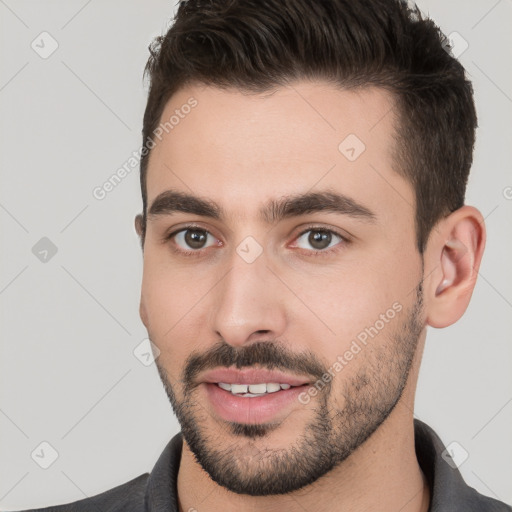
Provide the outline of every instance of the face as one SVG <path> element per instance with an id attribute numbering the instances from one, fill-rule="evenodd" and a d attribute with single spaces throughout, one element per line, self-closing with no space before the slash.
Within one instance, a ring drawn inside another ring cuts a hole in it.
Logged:
<path id="1" fill-rule="evenodd" d="M 425 323 L 421 300 L 422 260 L 415 247 L 415 200 L 412 186 L 397 174 L 393 158 L 394 108 L 390 95 L 374 87 L 356 91 L 341 90 L 321 82 L 298 82 L 289 87 L 258 95 L 197 85 L 185 87 L 171 98 L 162 116 L 162 124 L 171 119 L 151 154 L 147 174 L 148 210 L 140 315 L 160 353 L 155 363 L 181 427 L 186 447 L 213 480 L 235 493 L 255 495 L 284 494 L 313 482 L 350 456 L 389 416 L 406 386 L 417 345 Z"/>

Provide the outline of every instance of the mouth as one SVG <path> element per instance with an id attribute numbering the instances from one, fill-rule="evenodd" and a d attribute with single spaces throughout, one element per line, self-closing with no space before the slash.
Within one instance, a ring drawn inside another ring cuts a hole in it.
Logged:
<path id="1" fill-rule="evenodd" d="M 248 424 L 259 424 L 276 420 L 283 416 L 287 417 L 293 409 L 304 407 L 298 399 L 299 395 L 311 384 L 309 379 L 279 372 L 253 368 L 241 371 L 229 368 L 215 370 L 207 373 L 202 376 L 200 387 L 206 391 L 206 399 L 210 409 L 216 417 L 225 421 Z"/>
<path id="2" fill-rule="evenodd" d="M 293 386 L 287 383 L 268 383 L 246 384 L 233 384 L 220 382 L 215 384 L 220 388 L 231 393 L 232 394 L 238 396 L 251 398 L 263 396 L 283 390 L 287 390 L 293 387 L 301 387 L 302 385 Z"/>
<path id="3" fill-rule="evenodd" d="M 304 385 L 310 383 L 310 378 L 298 376 L 280 371 L 252 367 L 243 370 L 239 370 L 234 368 L 219 368 L 205 373 L 200 380 L 205 383 L 214 383 L 222 386 L 222 389 L 230 391 L 234 389 L 234 393 L 257 393 L 276 392 L 280 390 Z M 262 388 L 265 384 L 265 389 Z M 247 388 L 239 386 L 246 386 Z"/>

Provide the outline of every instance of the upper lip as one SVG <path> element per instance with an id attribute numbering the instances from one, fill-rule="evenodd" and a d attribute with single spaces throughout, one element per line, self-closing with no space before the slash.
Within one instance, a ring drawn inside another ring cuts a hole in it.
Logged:
<path id="1" fill-rule="evenodd" d="M 218 368 L 211 371 L 205 372 L 200 380 L 206 383 L 215 383 L 244 384 L 269 383 L 288 384 L 292 386 L 298 386 L 308 384 L 309 380 L 304 377 L 296 376 L 284 373 L 284 372 L 253 368 L 242 370 L 227 368 Z"/>

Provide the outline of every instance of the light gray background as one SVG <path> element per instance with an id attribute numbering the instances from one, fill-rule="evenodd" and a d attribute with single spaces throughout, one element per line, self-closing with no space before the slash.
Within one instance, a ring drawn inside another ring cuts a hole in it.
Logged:
<path id="1" fill-rule="evenodd" d="M 154 366 L 144 366 L 132 352 L 147 335 L 138 315 L 142 259 L 132 220 L 141 207 L 137 168 L 101 202 L 93 197 L 92 190 L 107 180 L 139 147 L 146 92 L 141 79 L 150 39 L 164 31 L 172 16 L 174 1 L 0 0 L 0 75 L 1 165 L 0 219 L 2 224 L 0 293 L 2 336 L 0 359 L 0 507 L 5 510 L 64 503 L 95 495 L 151 470 L 169 439 L 179 430 Z M 511 211 L 512 205 L 511 146 L 512 79 L 510 66 L 512 0 L 453 1 L 433 0 L 418 4 L 449 34 L 456 30 L 470 45 L 460 58 L 473 79 L 480 124 L 475 159 L 466 200 L 480 209 L 486 219 L 489 240 L 472 302 L 462 320 L 445 330 L 430 329 L 417 394 L 416 416 L 430 424 L 447 444 L 456 440 L 470 455 L 459 468 L 468 483 L 484 494 L 512 503 L 512 371 Z M 60 456 L 47 470 L 41 469 L 30 456 L 43 440 L 51 444 Z M 30 46 L 43 30 L 49 32 L 60 47 L 44 60 Z M 40 238 L 47 237 L 59 248 L 57 254 L 44 264 L 31 251 Z"/>

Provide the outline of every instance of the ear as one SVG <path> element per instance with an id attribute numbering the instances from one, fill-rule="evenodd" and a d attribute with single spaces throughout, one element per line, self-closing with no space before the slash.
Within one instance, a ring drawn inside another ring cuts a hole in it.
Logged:
<path id="1" fill-rule="evenodd" d="M 424 295 L 427 315 L 427 325 L 438 328 L 447 327 L 460 319 L 466 310 L 471 298 L 475 285 L 485 245 L 486 235 L 483 215 L 475 208 L 470 206 L 464 206 L 442 219 L 433 229 L 424 253 L 425 269 Z"/>
<path id="2" fill-rule="evenodd" d="M 144 219 L 142 214 L 137 214 L 134 221 L 135 225 L 135 229 L 139 237 L 141 248 L 144 253 L 145 232 L 144 225 Z"/>
<path id="3" fill-rule="evenodd" d="M 142 214 L 137 214 L 134 220 L 135 229 L 139 237 L 142 237 L 142 233 L 143 229 L 142 230 L 143 222 L 143 218 Z"/>

